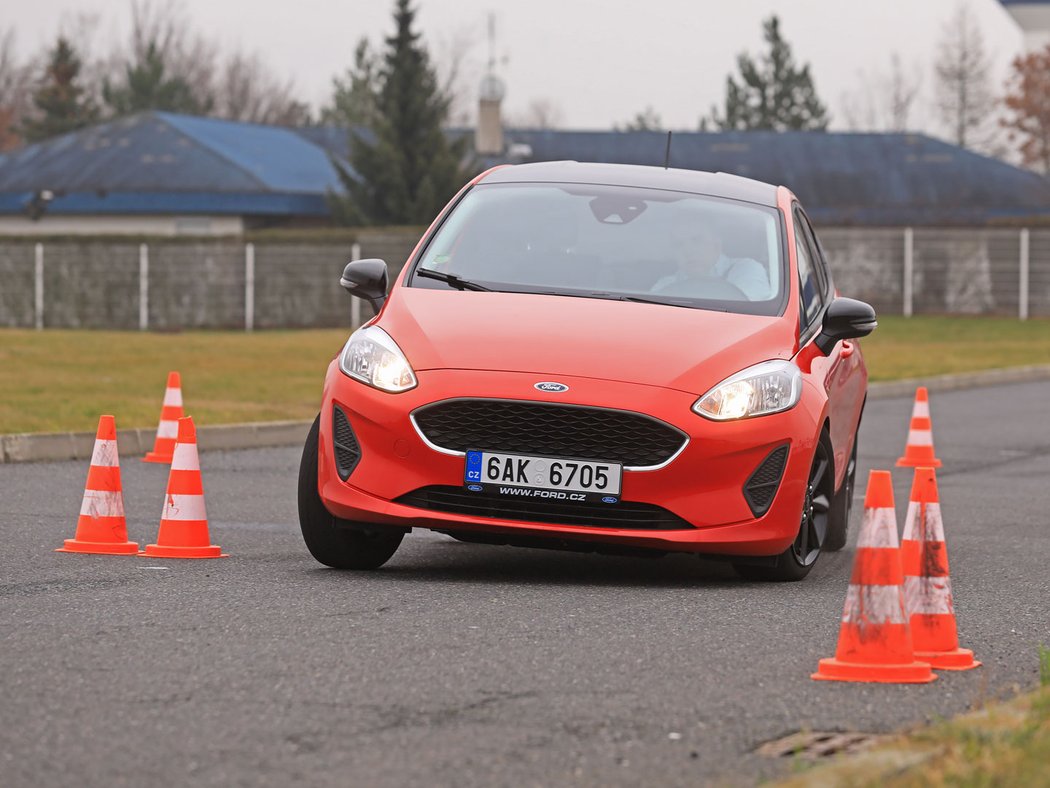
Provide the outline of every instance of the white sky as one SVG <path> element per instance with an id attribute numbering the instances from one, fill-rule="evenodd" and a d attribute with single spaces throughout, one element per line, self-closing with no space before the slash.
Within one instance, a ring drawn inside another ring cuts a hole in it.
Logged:
<path id="1" fill-rule="evenodd" d="M 497 55 L 505 59 L 498 71 L 507 84 L 505 114 L 520 112 L 534 99 L 550 99 L 560 110 L 562 127 L 600 129 L 624 122 L 649 105 L 670 128 L 695 129 L 700 116 L 723 97 L 725 79 L 741 50 L 758 51 L 761 45 L 761 21 L 775 10 L 798 61 L 810 62 L 818 92 L 832 112 L 834 127 L 842 127 L 842 97 L 858 90 L 858 72 L 888 72 L 891 52 L 897 51 L 909 71 L 922 73 L 924 96 L 911 126 L 936 132 L 932 108 L 932 63 L 942 28 L 960 0 L 568 0 L 415 0 L 419 24 L 435 58 L 441 61 L 455 41 L 467 42 L 463 66 L 466 87 L 473 93 L 487 60 L 486 19 L 490 10 L 497 15 Z M 226 44 L 260 52 L 276 72 L 292 77 L 303 98 L 316 107 L 329 96 L 332 76 L 348 67 L 357 38 L 365 35 L 377 43 L 392 29 L 393 0 L 183 0 L 185 10 L 197 28 Z M 0 30 L 14 27 L 19 53 L 24 55 L 52 42 L 60 20 L 86 12 L 100 15 L 99 43 L 119 36 L 129 27 L 130 3 L 119 0 L 1 0 Z M 1021 49 L 1021 33 L 997 0 L 966 0 L 980 25 L 993 61 L 994 85 L 1001 87 L 1010 61 Z"/>

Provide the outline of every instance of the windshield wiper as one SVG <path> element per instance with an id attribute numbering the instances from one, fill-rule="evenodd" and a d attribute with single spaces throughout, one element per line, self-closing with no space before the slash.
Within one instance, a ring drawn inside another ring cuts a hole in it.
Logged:
<path id="1" fill-rule="evenodd" d="M 429 278 L 444 282 L 457 289 L 462 290 L 480 291 L 491 292 L 491 288 L 486 287 L 468 280 L 462 278 L 456 275 L 421 267 L 416 269 L 415 275 L 426 278 Z"/>

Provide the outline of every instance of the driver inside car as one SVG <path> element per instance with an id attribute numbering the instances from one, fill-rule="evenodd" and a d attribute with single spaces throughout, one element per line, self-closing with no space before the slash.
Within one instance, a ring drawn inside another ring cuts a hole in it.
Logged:
<path id="1" fill-rule="evenodd" d="M 651 287 L 651 292 L 665 295 L 704 298 L 725 298 L 725 293 L 719 288 L 713 288 L 711 280 L 716 277 L 724 280 L 741 292 L 750 302 L 769 298 L 770 288 L 764 265 L 751 258 L 730 258 L 724 254 L 720 235 L 706 223 L 694 222 L 676 224 L 672 232 L 674 257 L 677 269 L 674 273 L 661 278 Z"/>

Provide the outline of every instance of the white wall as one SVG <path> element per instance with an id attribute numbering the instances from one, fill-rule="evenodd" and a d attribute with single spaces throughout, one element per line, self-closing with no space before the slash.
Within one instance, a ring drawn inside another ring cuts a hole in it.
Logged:
<path id="1" fill-rule="evenodd" d="M 149 216 L 91 215 L 75 216 L 61 215 L 45 216 L 35 222 L 24 216 L 0 216 L 0 236 L 67 235 L 99 235 L 212 236 L 241 235 L 244 231 L 243 217 L 233 216 L 185 216 L 163 215 Z"/>

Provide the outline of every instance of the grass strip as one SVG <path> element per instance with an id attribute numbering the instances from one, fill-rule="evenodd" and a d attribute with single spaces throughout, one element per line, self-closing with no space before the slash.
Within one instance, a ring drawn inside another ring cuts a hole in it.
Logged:
<path id="1" fill-rule="evenodd" d="M 201 424 L 312 418 L 318 407 L 325 368 L 347 337 L 346 329 L 242 332 L 230 331 L 191 331 L 180 333 L 0 329 L 0 433 L 93 430 L 101 413 L 114 413 L 121 427 L 151 427 L 157 422 L 167 371 L 181 371 L 188 410 Z M 872 380 L 880 381 L 1035 364 L 1050 364 L 1050 320 L 1017 321 L 1005 318 L 975 317 L 916 317 L 908 319 L 892 316 L 880 318 L 880 329 L 861 342 Z"/>

